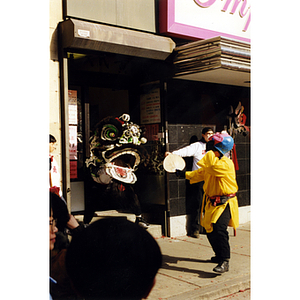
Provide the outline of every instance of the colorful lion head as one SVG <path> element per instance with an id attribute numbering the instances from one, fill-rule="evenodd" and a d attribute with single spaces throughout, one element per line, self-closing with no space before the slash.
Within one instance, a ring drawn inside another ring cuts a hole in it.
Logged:
<path id="1" fill-rule="evenodd" d="M 147 142 L 146 138 L 142 136 L 142 129 L 136 124 L 130 122 L 130 116 L 127 114 L 123 114 L 122 116 L 118 117 L 109 116 L 100 121 L 96 126 L 94 134 L 90 139 L 90 158 L 86 160 L 86 165 L 90 170 L 92 177 L 95 182 L 102 184 L 109 184 L 112 179 L 126 183 L 132 184 L 136 182 L 137 179 L 135 173 L 134 173 L 140 163 L 145 159 L 146 153 L 144 149 L 141 145 Z"/>

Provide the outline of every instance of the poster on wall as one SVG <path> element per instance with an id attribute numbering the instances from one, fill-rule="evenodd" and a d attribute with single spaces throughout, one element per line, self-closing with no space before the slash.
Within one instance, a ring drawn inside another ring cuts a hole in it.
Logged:
<path id="1" fill-rule="evenodd" d="M 70 162 L 70 178 L 73 179 L 77 178 L 77 126 L 70 125 L 69 128 L 69 144 Z"/>
<path id="2" fill-rule="evenodd" d="M 77 91 L 75 90 L 69 90 L 68 93 L 68 100 L 69 118 L 69 124 L 76 125 L 78 124 L 77 117 Z"/>
<path id="3" fill-rule="evenodd" d="M 77 126 L 70 125 L 69 128 L 69 146 L 70 156 L 70 160 L 77 160 Z"/>
<path id="4" fill-rule="evenodd" d="M 146 131 L 145 136 L 148 142 L 149 141 L 158 141 L 159 139 L 159 124 L 151 124 L 149 125 L 145 125 Z"/>
<path id="5" fill-rule="evenodd" d="M 77 162 L 78 158 L 77 153 L 77 133 L 78 127 L 77 129 L 78 122 L 77 113 L 78 115 L 77 102 L 77 91 L 75 90 L 69 90 L 68 93 L 68 101 L 69 123 L 69 144 L 70 166 L 70 178 L 72 179 L 76 179 L 77 177 Z"/>
<path id="6" fill-rule="evenodd" d="M 77 177 L 77 161 L 70 161 L 70 179 L 76 179 Z"/>
<path id="7" fill-rule="evenodd" d="M 159 88 L 155 88 L 140 96 L 140 108 L 141 124 L 148 124 L 161 123 L 161 114 L 160 93 L 160 88 L 158 87 Z"/>

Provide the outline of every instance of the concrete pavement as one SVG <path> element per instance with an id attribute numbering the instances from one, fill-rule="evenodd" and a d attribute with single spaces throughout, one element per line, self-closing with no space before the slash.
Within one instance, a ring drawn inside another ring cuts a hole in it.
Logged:
<path id="1" fill-rule="evenodd" d="M 232 228 L 228 228 L 230 238 L 231 254 L 230 267 L 229 272 L 219 274 L 212 271 L 216 264 L 209 261 L 214 254 L 205 234 L 201 234 L 199 239 L 193 238 L 186 236 L 174 238 L 161 237 L 156 239 L 161 249 L 163 256 L 163 264 L 156 277 L 156 283 L 147 300 L 162 299 L 201 299 L 214 300 L 250 288 L 250 231 L 251 223 L 250 222 L 240 225 L 235 236 Z"/>

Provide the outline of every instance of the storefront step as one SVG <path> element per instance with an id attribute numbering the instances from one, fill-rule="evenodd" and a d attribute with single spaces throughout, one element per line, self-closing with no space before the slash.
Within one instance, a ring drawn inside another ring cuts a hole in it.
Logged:
<path id="1" fill-rule="evenodd" d="M 91 222 L 93 222 L 100 219 L 108 217 L 119 217 L 128 218 L 126 219 L 132 222 L 135 222 L 136 217 L 134 214 L 126 213 L 121 213 L 115 210 L 110 210 L 108 211 L 99 211 L 95 212 L 95 214 Z M 160 238 L 162 235 L 162 226 L 160 225 L 154 224 L 150 224 L 149 228 L 146 230 L 155 238 Z M 83 215 L 76 215 L 74 216 L 78 222 L 83 222 Z"/>

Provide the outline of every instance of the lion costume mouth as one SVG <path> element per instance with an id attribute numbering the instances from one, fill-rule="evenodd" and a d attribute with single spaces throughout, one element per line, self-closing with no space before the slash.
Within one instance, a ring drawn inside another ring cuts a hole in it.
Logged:
<path id="1" fill-rule="evenodd" d="M 139 150 L 132 148 L 120 148 L 122 149 L 103 151 L 102 154 L 103 162 L 99 166 L 98 157 L 92 156 L 89 160 L 89 166 L 95 166 L 97 170 L 92 176 L 95 182 L 102 184 L 109 184 L 112 179 L 126 183 L 133 184 L 136 182 L 137 178 L 134 172 L 135 172 L 137 168 L 141 161 L 141 158 Z"/>
<path id="2" fill-rule="evenodd" d="M 126 183 L 133 184 L 135 183 L 137 179 L 135 174 L 134 173 L 133 169 L 124 167 L 121 167 L 117 165 L 111 164 L 113 163 L 109 163 L 105 166 L 106 168 L 106 172 L 108 175 L 116 180 Z"/>
<path id="3" fill-rule="evenodd" d="M 135 148 L 123 148 L 125 149 L 120 149 L 116 150 L 108 151 L 103 152 L 103 157 L 107 164 L 108 163 L 112 163 L 121 167 L 125 167 L 128 168 L 128 167 L 135 170 L 138 165 L 139 165 L 141 160 L 139 151 L 134 149 Z"/>
<path id="4" fill-rule="evenodd" d="M 119 181 L 132 184 L 136 182 L 137 178 L 134 172 L 136 168 L 140 163 L 140 156 L 138 152 L 131 149 L 125 149 L 116 153 L 115 150 L 108 160 L 105 152 L 104 157 L 107 162 L 105 166 L 106 173 L 113 178 Z"/>

